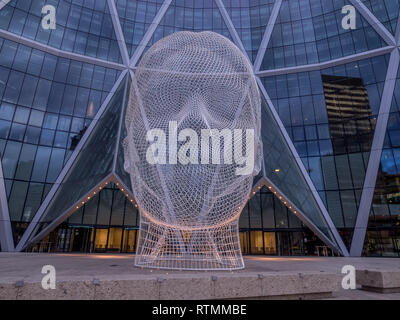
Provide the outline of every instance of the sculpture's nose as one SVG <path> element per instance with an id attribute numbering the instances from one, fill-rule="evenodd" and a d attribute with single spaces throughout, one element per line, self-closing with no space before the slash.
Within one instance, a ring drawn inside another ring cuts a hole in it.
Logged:
<path id="1" fill-rule="evenodd" d="M 202 97 L 198 94 L 194 94 L 188 99 L 184 108 L 183 109 L 182 117 L 178 121 L 178 130 L 191 129 L 195 131 L 199 134 L 201 129 L 211 129 L 211 122 L 207 110 L 207 104 Z"/>

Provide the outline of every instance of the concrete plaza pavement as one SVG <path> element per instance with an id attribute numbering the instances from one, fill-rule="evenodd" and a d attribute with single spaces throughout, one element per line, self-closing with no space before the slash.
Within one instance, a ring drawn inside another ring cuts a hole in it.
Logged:
<path id="1" fill-rule="evenodd" d="M 0 253 L 0 284 L 14 284 L 19 282 L 32 283 L 40 283 L 44 275 L 41 273 L 43 265 L 52 265 L 56 268 L 57 281 L 91 281 L 95 279 L 101 281 L 108 281 L 128 279 L 133 276 L 138 277 L 147 277 L 152 276 L 156 277 L 191 276 L 210 276 L 232 275 L 239 276 L 249 274 L 274 274 L 278 275 L 291 273 L 296 274 L 314 272 L 315 274 L 322 273 L 336 274 L 338 283 L 340 283 L 344 275 L 341 272 L 344 265 L 351 265 L 358 269 L 383 270 L 400 271 L 400 258 L 355 258 L 333 257 L 282 257 L 248 256 L 244 257 L 246 268 L 242 270 L 234 271 L 175 271 L 138 268 L 134 266 L 134 254 L 81 254 L 9 253 Z M 383 294 L 369 292 L 361 290 L 343 290 L 339 284 L 339 291 L 334 292 L 332 299 L 391 299 L 400 300 L 400 293 Z"/>

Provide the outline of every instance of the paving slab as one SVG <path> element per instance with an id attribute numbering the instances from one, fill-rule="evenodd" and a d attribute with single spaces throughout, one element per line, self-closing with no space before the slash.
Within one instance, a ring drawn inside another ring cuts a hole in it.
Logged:
<path id="1" fill-rule="evenodd" d="M 362 293 L 361 288 L 363 278 L 359 272 L 356 274 L 360 277 L 358 290 L 342 290 L 340 284 L 344 275 L 341 272 L 344 265 L 352 265 L 358 270 L 373 270 L 384 274 L 389 270 L 397 275 L 400 270 L 400 259 L 388 258 L 300 257 L 282 257 L 248 256 L 244 257 L 246 268 L 238 271 L 173 271 L 138 268 L 134 266 L 134 255 L 118 254 L 54 254 L 20 253 L 0 253 L 0 299 L 149 299 L 190 299 L 194 300 L 209 299 L 320 299 L 324 298 L 341 299 L 355 299 L 362 297 L 369 299 L 400 299 L 400 294 Z M 56 270 L 57 290 L 44 290 L 40 284 L 43 278 L 42 269 L 44 265 L 53 265 Z"/>

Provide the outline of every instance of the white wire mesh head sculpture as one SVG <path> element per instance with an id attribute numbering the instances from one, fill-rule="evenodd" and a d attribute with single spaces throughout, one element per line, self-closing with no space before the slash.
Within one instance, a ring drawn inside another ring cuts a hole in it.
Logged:
<path id="1" fill-rule="evenodd" d="M 125 123 L 127 131 L 125 142 L 125 169 L 130 175 L 135 197 L 140 210 L 140 231 L 135 265 L 142 267 L 195 270 L 239 269 L 244 267 L 240 246 L 238 227 L 239 216 L 249 197 L 254 177 L 260 171 L 261 161 L 260 129 L 261 125 L 261 102 L 257 85 L 251 66 L 243 54 L 231 41 L 213 32 L 177 32 L 155 43 L 142 58 L 132 82 Z"/>

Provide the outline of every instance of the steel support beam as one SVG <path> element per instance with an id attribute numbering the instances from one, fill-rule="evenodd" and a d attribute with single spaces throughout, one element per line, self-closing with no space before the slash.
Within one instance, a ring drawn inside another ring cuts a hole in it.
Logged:
<path id="1" fill-rule="evenodd" d="M 246 57 L 250 64 L 252 64 L 250 59 L 244 46 L 234 26 L 232 21 L 229 16 L 228 12 L 223 4 L 222 0 L 214 0 L 217 5 L 224 21 L 229 31 L 234 42 Z"/>
<path id="2" fill-rule="evenodd" d="M 118 158 L 119 151 L 120 147 L 120 142 L 122 129 L 124 125 L 124 121 L 126 108 L 126 100 L 129 99 L 128 76 L 125 80 L 124 94 L 122 103 L 120 116 L 118 128 L 117 137 L 115 143 L 114 159 L 113 160 L 112 171 L 115 175 L 116 169 Z"/>
<path id="3" fill-rule="evenodd" d="M 150 40 L 159 24 L 164 16 L 172 1 L 173 0 L 165 0 L 148 29 L 134 53 L 130 61 L 130 65 L 131 67 L 135 67 Z"/>
<path id="4" fill-rule="evenodd" d="M 375 189 L 376 181 L 381 161 L 381 156 L 383 148 L 389 116 L 392 103 L 400 59 L 399 51 L 394 49 L 391 55 L 380 107 L 370 154 L 367 170 L 362 193 L 356 222 L 352 242 L 350 253 L 351 256 L 361 256 L 362 252 L 370 214 L 373 197 Z"/>
<path id="5" fill-rule="evenodd" d="M 2 163 L 0 157 L 0 239 L 1 251 L 6 252 L 10 252 L 14 251 L 14 243 L 11 225 L 8 205 L 6 192 L 3 173 Z"/>
<path id="6" fill-rule="evenodd" d="M 397 47 L 393 46 L 387 46 L 385 47 L 376 49 L 352 55 L 330 61 L 313 64 L 304 65 L 300 66 L 269 70 L 259 71 L 255 74 L 260 77 L 277 76 L 275 75 L 289 74 L 314 71 L 332 67 L 349 63 L 365 59 L 390 53 Z"/>
<path id="7" fill-rule="evenodd" d="M 336 244 L 329 239 L 312 221 L 308 219 L 306 215 L 293 204 L 288 197 L 287 197 L 274 185 L 272 181 L 271 182 L 268 178 L 262 177 L 256 184 L 253 188 L 249 197 L 249 200 L 253 198 L 261 189 L 265 185 L 271 193 L 288 208 L 290 212 L 298 218 L 312 231 L 325 243 L 333 250 L 341 254 L 342 253 Z"/>
<path id="8" fill-rule="evenodd" d="M 35 49 L 54 55 L 60 57 L 78 61 L 92 64 L 114 69 L 121 70 L 126 69 L 126 66 L 117 63 L 104 60 L 87 56 L 82 55 L 75 53 L 61 50 L 38 42 L 15 34 L 4 30 L 0 29 L 0 37 L 8 40 L 16 42 Z"/>
<path id="9" fill-rule="evenodd" d="M 371 12 L 361 1 L 362 0 L 349 0 L 358 11 L 365 19 L 371 26 L 382 38 L 389 46 L 393 46 L 397 44 L 393 36 L 384 26 Z"/>
<path id="10" fill-rule="evenodd" d="M 262 41 L 260 45 L 258 53 L 254 63 L 254 71 L 257 72 L 259 71 L 265 54 L 267 48 L 276 22 L 282 3 L 282 0 L 276 0 L 274 6 L 272 10 L 271 15 L 265 30 Z"/>
<path id="11" fill-rule="evenodd" d="M 128 69 L 129 66 L 129 56 L 125 40 L 120 21 L 117 9 L 116 10 L 115 0 L 107 0 L 107 2 L 112 20 L 113 25 L 118 44 L 120 51 L 121 56 L 124 64 Z"/>
<path id="12" fill-rule="evenodd" d="M 11 0 L 0 0 L 0 10 L 8 4 Z"/>

